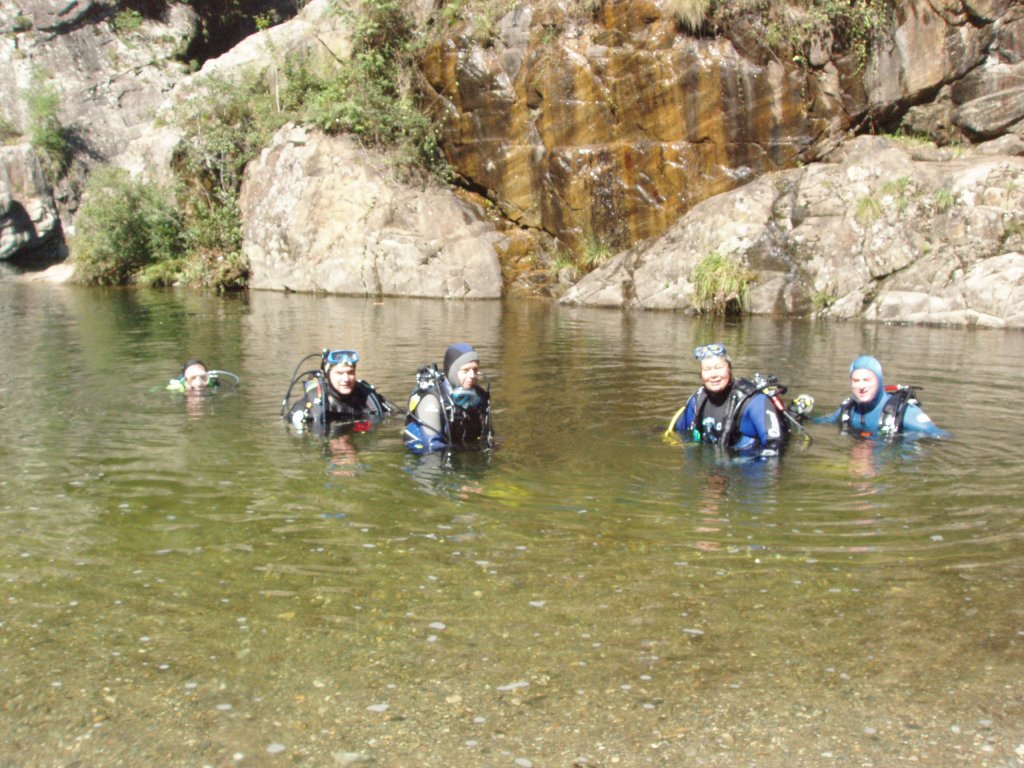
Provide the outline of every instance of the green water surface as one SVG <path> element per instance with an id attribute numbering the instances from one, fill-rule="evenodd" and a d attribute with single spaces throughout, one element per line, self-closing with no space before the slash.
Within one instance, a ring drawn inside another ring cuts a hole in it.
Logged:
<path id="1" fill-rule="evenodd" d="M 1019 382 L 1024 365 L 1024 334 L 1010 332 L 753 319 L 721 325 L 676 314 L 579 310 L 530 301 L 457 303 L 265 294 L 219 297 L 187 292 L 110 291 L 0 283 L 0 695 L 0 766 L 786 766 L 1024 766 L 1024 627 Z M 820 425 L 776 463 L 722 462 L 711 450 L 665 441 L 660 432 L 699 381 L 691 348 L 718 339 L 730 347 L 738 373 L 771 372 L 830 411 L 844 396 L 848 362 L 863 351 L 878 354 L 889 381 L 919 384 L 924 408 L 954 438 L 895 445 L 855 442 Z M 499 447 L 491 454 L 419 459 L 403 451 L 400 418 L 368 433 L 321 438 L 290 432 L 277 415 L 291 371 L 302 356 L 325 346 L 355 348 L 363 355 L 358 373 L 403 405 L 420 364 L 439 360 L 453 340 L 476 344 L 492 388 Z M 189 355 L 241 376 L 241 385 L 192 402 L 161 389 Z"/>

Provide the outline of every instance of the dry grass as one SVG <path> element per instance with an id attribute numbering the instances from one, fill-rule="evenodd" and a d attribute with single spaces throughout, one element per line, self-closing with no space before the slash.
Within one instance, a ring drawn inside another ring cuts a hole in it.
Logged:
<path id="1" fill-rule="evenodd" d="M 710 10 L 711 0 L 666 0 L 666 5 L 679 19 L 681 23 L 691 31 L 696 31 L 701 28 Z"/>

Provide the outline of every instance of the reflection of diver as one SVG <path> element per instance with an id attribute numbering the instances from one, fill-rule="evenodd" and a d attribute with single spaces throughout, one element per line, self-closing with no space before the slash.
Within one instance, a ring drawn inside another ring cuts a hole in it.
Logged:
<path id="1" fill-rule="evenodd" d="M 214 390 L 223 383 L 238 384 L 240 378 L 231 372 L 216 370 L 209 370 L 201 360 L 193 358 L 186 361 L 179 376 L 170 380 L 166 388 L 169 391 L 188 394 Z"/>
<path id="2" fill-rule="evenodd" d="M 330 425 L 338 423 L 361 423 L 371 426 L 393 412 L 395 408 L 367 382 L 357 379 L 356 370 L 359 354 L 351 350 L 325 351 L 308 355 L 298 364 L 282 403 L 281 416 L 299 429 L 307 427 L 323 434 Z M 306 361 L 320 356 L 319 368 L 299 372 Z M 300 395 L 295 402 L 289 402 L 295 387 L 300 387 Z"/>
<path id="3" fill-rule="evenodd" d="M 764 551 L 768 545 L 764 528 L 775 526 L 779 509 L 778 487 L 783 462 L 750 456 L 729 455 L 719 451 L 709 451 L 698 446 L 687 446 L 687 462 L 697 462 L 700 468 L 696 470 L 691 464 L 687 470 L 688 480 L 695 485 L 687 491 L 686 517 L 691 525 L 694 537 L 693 546 L 702 551 Z M 768 516 L 767 524 L 759 521 L 764 516 Z"/>
<path id="4" fill-rule="evenodd" d="M 436 496 L 464 498 L 471 494 L 479 494 L 482 490 L 481 481 L 491 461 L 491 451 L 476 451 L 454 450 L 449 448 L 421 454 L 408 456 L 405 463 L 405 470 L 422 490 Z"/>
<path id="5" fill-rule="evenodd" d="M 335 422 L 331 424 L 321 438 L 321 453 L 327 460 L 329 473 L 338 477 L 352 477 L 361 473 L 361 466 L 358 461 L 359 443 L 353 439 L 354 435 L 371 432 L 376 422 L 368 419 L 359 421 L 345 422 Z"/>
<path id="6" fill-rule="evenodd" d="M 859 436 L 850 442 L 850 447 L 848 471 L 851 476 L 864 480 L 874 480 L 881 476 L 885 469 L 916 461 L 922 452 L 924 434 L 907 432 L 881 439 Z M 857 486 L 860 490 L 873 494 L 886 487 L 873 484 L 869 486 Z"/>
<path id="7" fill-rule="evenodd" d="M 410 396 L 406 423 L 403 436 L 407 448 L 418 455 L 455 447 L 462 448 L 490 447 L 493 443 L 493 431 L 491 421 L 490 394 L 477 383 L 479 375 L 479 355 L 469 344 L 459 343 L 450 346 L 445 354 L 443 372 L 434 365 L 422 366 L 417 373 L 417 384 Z"/>

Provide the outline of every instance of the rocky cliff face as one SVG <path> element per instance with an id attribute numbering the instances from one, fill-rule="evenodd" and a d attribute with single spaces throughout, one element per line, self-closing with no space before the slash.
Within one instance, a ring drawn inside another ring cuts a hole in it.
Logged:
<path id="1" fill-rule="evenodd" d="M 137 18 L 137 26 L 118 30 L 115 4 L 90 0 L 68 3 L 49 0 L 20 0 L 18 6 L 4 2 L 4 21 L 20 31 L 3 36 L 4 50 L 0 57 L 0 108 L 17 127 L 27 130 L 26 94 L 40 83 L 52 85 L 60 93 L 60 121 L 76 143 L 75 149 L 85 162 L 115 159 L 128 141 L 137 136 L 165 95 L 185 73 L 184 66 L 173 61 L 173 54 L 187 43 L 194 31 L 197 18 L 187 5 L 171 5 L 161 18 L 152 20 Z M 20 7 L 20 15 L 10 16 L 11 9 Z"/>
<path id="2" fill-rule="evenodd" d="M 624 253 L 575 287 L 566 300 L 636 307 L 691 308 L 690 268 L 711 248 L 731 255 L 759 274 L 752 310 L 1015 325 L 1018 276 L 1016 193 L 1000 179 L 1014 178 L 1024 143 L 1024 6 L 1012 0 L 900 0 L 886 36 L 875 41 L 866 61 L 820 24 L 802 47 L 783 56 L 764 47 L 767 31 L 756 16 L 732 15 L 702 35 L 690 34 L 659 0 L 605 0 L 593 4 L 532 0 L 515 4 L 486 35 L 466 24 L 435 40 L 421 59 L 424 105 L 438 121 L 444 148 L 463 187 L 492 201 L 505 226 L 502 236 L 471 206 L 390 182 L 342 141 L 285 131 L 246 176 L 242 215 L 255 287 L 405 295 L 484 296 L 499 294 L 494 253 L 511 253 L 509 231 L 534 233 L 578 252 L 591 246 Z M 169 58 L 196 26 L 188 6 L 176 5 L 130 32 L 116 30 L 113 7 L 97 2 L 66 5 L 27 0 L 22 10 L 0 1 L 0 22 L 9 30 L 0 53 L 0 101 L 9 122 L 24 130 L 24 93 L 34 69 L 61 72 L 62 120 L 80 140 L 81 158 L 114 162 L 159 177 L 179 138 L 151 118 L 202 91 Z M 242 67 L 267 67 L 269 49 L 321 54 L 329 61 L 351 54 L 346 21 L 316 0 L 298 18 L 254 36 L 203 68 L 228 75 Z M 39 237 L 59 209 L 68 223 L 74 191 L 17 186 L 9 180 L 33 178 L 7 160 L 7 214 L 0 214 L 0 239 L 9 255 L 32 240 L 17 234 L 11 214 L 19 204 Z M 853 147 L 844 157 L 835 153 L 854 133 L 905 128 L 965 149 L 956 157 Z M 331 193 L 345 184 L 376 190 L 376 201 Z M 861 205 L 876 210 L 872 222 L 851 213 Z M 877 151 L 892 167 L 870 162 Z M 425 4 L 414 16 L 426 27 Z M 982 300 L 1007 293 L 1001 305 Z M 439 271 L 426 281 L 425 263 Z"/>
<path id="3" fill-rule="evenodd" d="M 466 182 L 495 201 L 505 215 L 522 226 L 544 230 L 575 250 L 592 241 L 619 248 L 661 233 L 692 205 L 773 170 L 791 166 L 829 132 L 829 119 L 840 110 L 838 102 L 804 74 L 775 62 L 761 64 L 744 59 L 727 39 L 702 40 L 680 32 L 674 19 L 653 2 L 605 2 L 592 19 L 575 16 L 565 6 L 542 10 L 526 3 L 503 18 L 495 44 L 483 47 L 466 35 L 438 41 L 424 57 L 423 71 L 430 90 L 428 101 L 440 126 L 446 155 Z M 810 88 L 819 98 L 809 111 L 803 93 Z"/>
<path id="4" fill-rule="evenodd" d="M 719 38 L 701 38 L 684 31 L 666 4 L 651 0 L 606 0 L 584 15 L 578 3 L 520 3 L 500 21 L 495 39 L 480 43 L 468 23 L 432 46 L 422 61 L 429 106 L 441 128 L 445 152 L 466 184 L 494 201 L 506 216 L 524 227 L 542 229 L 573 249 L 595 242 L 621 249 L 662 233 L 694 204 L 765 174 L 815 160 L 832 149 L 849 131 L 879 124 L 895 128 L 914 106 L 907 124 L 940 140 L 983 140 L 1012 131 L 1020 133 L 1024 92 L 1019 81 L 1024 39 L 1024 7 L 1006 0 L 936 3 L 914 0 L 898 3 L 893 32 L 877 40 L 869 62 L 835 49 L 828 30 L 822 30 L 807 53 L 807 66 L 784 65 L 768 51 L 750 19 L 735 19 Z"/>
<path id="5" fill-rule="evenodd" d="M 694 267 L 709 253 L 718 253 L 744 265 L 754 278 L 749 307 L 754 313 L 811 314 L 834 317 L 1001 327 L 1024 327 L 1024 158 L 998 155 L 958 156 L 928 148 L 913 148 L 888 139 L 861 137 L 819 164 L 766 176 L 742 188 L 700 203 L 653 244 L 622 255 L 577 283 L 562 299 L 568 303 L 651 309 L 690 309 L 695 303 Z"/>
<path id="6" fill-rule="evenodd" d="M 0 147 L 0 262 L 7 261 L 47 264 L 65 256 L 60 238 L 60 222 L 50 189 L 37 156 L 28 144 Z"/>
<path id="7" fill-rule="evenodd" d="M 185 5 L 172 6 L 162 20 L 140 20 L 136 29 L 118 33 L 113 22 L 116 10 L 113 5 L 91 1 L 68 3 L 45 0 L 22 0 L 19 4 L 0 2 L 0 23 L 6 32 L 0 39 L 0 114 L 14 133 L 29 133 L 31 129 L 27 105 L 32 90 L 51 86 L 59 97 L 59 119 L 74 155 L 71 173 L 55 190 L 40 168 L 40 159 L 26 142 L 0 155 L 0 183 L 6 184 L 12 203 L 0 213 L 0 231 L 4 245 L 0 257 L 28 264 L 45 264 L 63 252 L 62 230 L 69 229 L 77 199 L 75 186 L 89 164 L 115 159 L 130 139 L 138 136 L 165 94 L 183 74 L 182 66 L 171 63 L 171 55 L 193 32 L 195 16 Z"/>

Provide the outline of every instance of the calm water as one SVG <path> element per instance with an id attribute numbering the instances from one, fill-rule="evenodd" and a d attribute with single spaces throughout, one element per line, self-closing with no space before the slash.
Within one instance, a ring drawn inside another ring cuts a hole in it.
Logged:
<path id="1" fill-rule="evenodd" d="M 4 588 L 0 616 L 0 766 L 308 765 L 455 766 L 1024 766 L 1024 641 L 1021 410 L 1012 407 L 1024 365 L 1024 333 L 758 320 L 723 327 L 680 316 L 560 308 L 541 303 L 382 301 L 272 294 L 220 298 L 185 292 L 104 291 L 0 283 L 0 576 Z M 886 365 L 887 380 L 919 384 L 925 408 L 955 439 L 878 448 L 812 425 L 813 445 L 790 451 L 778 465 L 717 463 L 709 451 L 665 443 L 659 433 L 698 381 L 691 348 L 714 339 L 728 343 L 739 373 L 773 372 L 829 410 L 843 397 L 846 366 L 856 354 L 872 350 Z M 277 416 L 291 370 L 303 355 L 327 345 L 357 348 L 361 375 L 403 405 L 419 363 L 439 361 L 448 341 L 475 342 L 491 381 L 500 446 L 493 456 L 462 455 L 449 467 L 405 455 L 398 422 L 329 442 L 289 433 Z M 195 404 L 160 390 L 189 354 L 242 376 L 242 385 Z"/>

